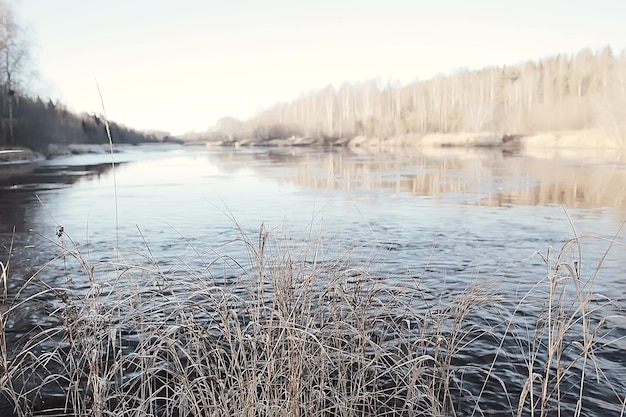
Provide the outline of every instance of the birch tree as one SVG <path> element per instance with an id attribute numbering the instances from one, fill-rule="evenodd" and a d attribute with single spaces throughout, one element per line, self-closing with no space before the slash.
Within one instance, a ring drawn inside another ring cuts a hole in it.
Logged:
<path id="1" fill-rule="evenodd" d="M 15 144 L 14 126 L 15 118 L 15 106 L 17 98 L 17 93 L 24 76 L 24 69 L 28 56 L 28 50 L 21 30 L 16 23 L 13 11 L 8 5 L 6 0 L 0 0 L 0 70 L 1 98 L 0 102 L 1 134 L 1 142 L 5 144 Z"/>

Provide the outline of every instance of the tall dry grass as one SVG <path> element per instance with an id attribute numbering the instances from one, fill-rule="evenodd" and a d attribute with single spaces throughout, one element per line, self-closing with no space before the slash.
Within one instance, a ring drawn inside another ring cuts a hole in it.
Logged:
<path id="1" fill-rule="evenodd" d="M 107 262 L 95 262 L 64 232 L 56 243 L 59 255 L 31 276 L 17 291 L 3 292 L 0 321 L 1 409 L 6 415 L 151 416 L 407 416 L 502 415 L 520 416 L 589 415 L 590 410 L 603 410 L 606 415 L 624 415 L 625 387 L 612 373 L 609 353 L 623 354 L 625 316 L 615 301 L 592 291 L 599 268 L 588 277 L 582 277 L 577 239 L 570 241 L 553 262 L 549 254 L 542 256 L 548 272 L 537 280 L 533 290 L 514 299 L 491 286 L 489 280 L 470 285 L 463 291 L 438 293 L 424 288 L 420 277 L 396 287 L 376 272 L 376 265 L 354 265 L 349 253 L 333 254 L 321 239 L 313 239 L 306 245 L 292 245 L 262 227 L 256 236 L 243 233 L 241 238 L 211 252 L 196 252 L 204 268 L 186 267 L 163 269 L 148 247 L 140 251 L 119 251 Z M 47 320 L 22 337 L 8 342 L 22 310 L 37 302 L 48 305 Z M 55 264 L 66 272 L 64 285 L 46 285 L 46 271 Z M 248 259 L 235 259 L 226 254 L 230 245 L 244 245 Z M 4 289 L 11 273 L 2 264 Z"/>

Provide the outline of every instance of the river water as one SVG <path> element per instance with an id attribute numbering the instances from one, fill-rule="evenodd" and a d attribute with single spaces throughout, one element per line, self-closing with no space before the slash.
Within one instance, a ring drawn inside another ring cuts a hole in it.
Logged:
<path id="1" fill-rule="evenodd" d="M 210 253 L 229 256 L 244 264 L 250 257 L 246 245 L 234 244 L 243 234 L 254 240 L 262 228 L 294 248 L 310 239 L 323 238 L 326 255 L 350 252 L 350 265 L 358 265 L 392 286 L 403 286 L 419 280 L 421 286 L 433 294 L 459 293 L 478 283 L 489 281 L 496 292 L 518 302 L 544 279 L 549 270 L 541 256 L 554 260 L 567 242 L 579 235 L 582 258 L 569 246 L 563 258 L 579 268 L 581 279 L 594 277 L 593 294 L 610 301 L 620 317 L 626 289 L 626 261 L 622 224 L 626 219 L 626 156 L 610 152 L 547 150 L 522 154 L 493 149 L 433 149 L 388 151 L 336 148 L 216 148 L 149 145 L 119 148 L 119 153 L 75 155 L 42 161 L 27 169 L 7 168 L 0 178 L 0 236 L 3 249 L 0 260 L 12 263 L 8 289 L 14 293 L 27 278 L 60 253 L 61 242 L 72 242 L 92 261 L 109 258 L 113 250 L 148 251 L 160 264 L 173 270 L 205 266 Z M 620 399 L 626 394 L 624 352 L 613 344 L 611 353 L 604 356 L 609 388 L 595 392 L 587 413 L 621 413 Z M 45 312 L 33 307 L 25 316 L 15 316 L 9 324 L 16 335 L 27 334 L 18 330 L 29 321 L 45 322 Z M 68 272 L 51 265 L 37 276 L 51 286 L 63 286 Z M 614 322 L 618 342 L 626 326 L 621 319 Z M 539 312 L 543 304 L 533 306 Z"/>

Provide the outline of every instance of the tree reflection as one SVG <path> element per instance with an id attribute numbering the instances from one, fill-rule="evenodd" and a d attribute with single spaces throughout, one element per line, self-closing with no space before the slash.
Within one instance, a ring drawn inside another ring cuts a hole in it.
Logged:
<path id="1" fill-rule="evenodd" d="M 30 164 L 10 165 L 0 167 L 0 233 L 27 232 L 29 227 L 25 221 L 25 210 L 37 201 L 37 193 L 46 190 L 67 186 L 75 183 L 80 180 L 88 180 L 97 179 L 111 169 L 111 163 L 106 164 L 69 166 L 49 166 Z"/>
<path id="2" fill-rule="evenodd" d="M 347 149 L 317 150 L 294 148 L 236 149 L 208 154 L 212 161 L 228 172 L 235 172 L 243 167 L 253 169 L 262 176 L 308 188 L 333 189 L 349 191 L 367 190 L 379 192 L 381 196 L 393 193 L 404 193 L 441 199 L 445 201 L 488 206 L 545 205 L 561 204 L 570 208 L 626 207 L 626 170 L 621 162 L 624 158 L 621 154 L 615 155 L 585 153 L 533 154 L 512 154 L 496 149 L 450 148 L 400 149 L 396 151 L 380 152 L 363 149 Z"/>

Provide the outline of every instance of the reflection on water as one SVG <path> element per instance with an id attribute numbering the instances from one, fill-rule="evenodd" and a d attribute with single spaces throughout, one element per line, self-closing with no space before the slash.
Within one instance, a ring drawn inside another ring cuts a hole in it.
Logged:
<path id="1" fill-rule="evenodd" d="M 216 161 L 227 171 L 237 171 L 243 166 L 250 166 L 263 177 L 275 175 L 276 180 L 311 188 L 350 190 L 374 190 L 385 194 L 404 193 L 454 200 L 460 203 L 490 206 L 517 205 L 544 205 L 561 204 L 568 208 L 599 208 L 608 207 L 619 209 L 626 207 L 626 164 L 621 153 L 593 158 L 578 157 L 565 159 L 557 157 L 542 158 L 518 154 L 514 155 L 499 150 L 438 148 L 432 149 L 405 149 L 395 152 L 368 152 L 357 149 L 341 149 L 330 152 L 312 152 L 306 149 L 271 149 L 266 152 L 250 152 L 235 150 L 211 154 L 211 160 Z M 275 164 L 285 168 L 276 176 Z M 292 171 L 288 177 L 281 176 L 286 168 Z"/>
<path id="2" fill-rule="evenodd" d="M 42 204 L 38 197 L 44 193 L 68 187 L 79 180 L 90 180 L 97 179 L 111 169 L 111 164 L 102 164 L 93 166 L 70 166 L 60 169 L 43 166 L 31 167 L 18 175 L 7 175 L 0 178 L 0 231 L 4 246 L 16 238 L 15 232 L 19 233 L 18 237 L 18 243 L 28 238 L 26 234 L 34 225 L 27 212 Z"/>
<path id="3" fill-rule="evenodd" d="M 612 238 L 626 217 L 626 165 L 623 155 L 558 158 L 511 154 L 489 149 L 404 149 L 398 152 L 368 152 L 357 149 L 259 148 L 231 149 L 169 146 L 164 150 L 137 147 L 115 156 L 117 168 L 114 182 L 109 155 L 82 155 L 38 163 L 30 172 L 0 178 L 0 231 L 6 248 L 12 240 L 30 245 L 34 239 L 31 229 L 51 240 L 59 224 L 75 239 L 95 252 L 115 247 L 118 234 L 124 247 L 142 248 L 149 242 L 151 249 L 167 258 L 184 259 L 190 256 L 189 242 L 211 248 L 240 237 L 240 229 L 255 230 L 262 223 L 279 230 L 283 227 L 297 240 L 304 229 L 320 230 L 345 250 L 349 249 L 369 260 L 375 251 L 384 250 L 384 272 L 396 275 L 408 271 L 426 271 L 428 278 L 440 275 L 448 281 L 463 282 L 482 271 L 493 273 L 504 264 L 521 262 L 552 245 L 557 248 L 577 233 Z M 600 240 L 584 249 L 597 260 L 609 244 Z M 623 257 L 612 253 L 606 259 L 607 268 L 626 269 Z"/>

